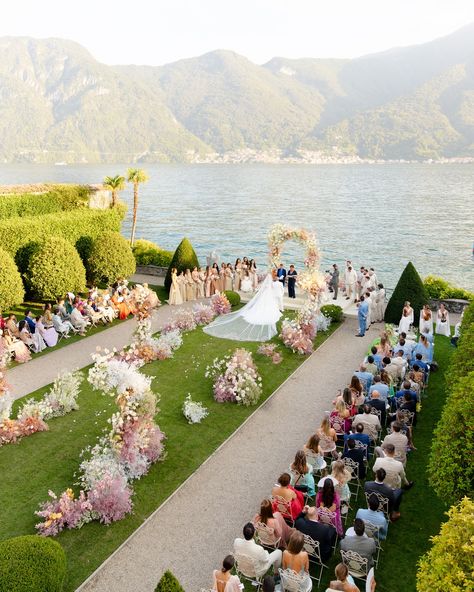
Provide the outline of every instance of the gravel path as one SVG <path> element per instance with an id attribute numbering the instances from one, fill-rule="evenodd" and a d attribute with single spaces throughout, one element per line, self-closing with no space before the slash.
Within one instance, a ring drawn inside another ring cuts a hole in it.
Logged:
<path id="1" fill-rule="evenodd" d="M 277 476 L 288 467 L 295 453 L 319 424 L 325 411 L 331 408 L 331 403 L 337 390 L 348 382 L 352 371 L 357 368 L 369 344 L 379 330 L 372 328 L 362 340 L 354 338 L 358 326 L 355 319 L 347 319 L 345 323 L 198 469 L 161 507 L 157 509 L 131 537 L 78 589 L 82 592 L 109 592 L 114 589 L 123 592 L 152 592 L 164 571 L 169 568 L 176 575 L 187 592 L 198 592 L 203 587 L 209 588 L 213 569 L 219 567 L 224 556 L 231 551 L 234 538 L 240 536 L 243 524 L 253 517 L 262 499 L 269 495 Z"/>

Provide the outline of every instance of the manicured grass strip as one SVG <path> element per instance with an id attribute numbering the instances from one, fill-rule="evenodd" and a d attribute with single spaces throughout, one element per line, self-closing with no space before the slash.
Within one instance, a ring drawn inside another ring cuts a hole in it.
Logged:
<path id="1" fill-rule="evenodd" d="M 255 353 L 259 343 L 240 343 L 214 338 L 199 329 L 184 335 L 184 343 L 172 359 L 147 365 L 142 371 L 151 376 L 156 376 L 152 388 L 161 395 L 158 423 L 167 436 L 166 444 L 167 458 L 153 466 L 148 475 L 134 484 L 134 514 L 108 527 L 95 523 L 85 525 L 82 529 L 64 532 L 57 539 L 65 549 L 68 561 L 68 577 L 64 591 L 72 591 L 118 547 L 181 483 L 199 467 L 202 463 L 255 409 L 229 404 L 218 404 L 212 398 L 212 381 L 204 377 L 206 367 L 217 357 L 221 357 L 239 347 L 245 347 Z M 50 431 L 24 438 L 18 445 L 8 445 L 0 448 L 0 497 L 2 504 L 2 520 L 0 524 L 0 539 L 34 532 L 35 517 L 33 513 L 40 502 L 46 500 L 48 488 L 60 493 L 75 481 L 74 474 L 78 469 L 80 452 L 86 445 L 94 444 L 115 408 L 113 400 L 92 390 L 85 381 L 79 399 L 80 410 L 50 421 Z M 290 352 L 280 344 L 283 362 L 275 366 L 270 359 L 255 354 L 255 360 L 263 379 L 263 402 L 306 358 Z M 182 414 L 182 403 L 189 392 L 195 400 L 202 401 L 209 408 L 210 414 L 201 425 L 189 425 Z M 327 335 L 319 334 L 315 345 L 320 345 L 338 326 L 332 325 Z M 47 387 L 34 394 L 41 397 Z"/>

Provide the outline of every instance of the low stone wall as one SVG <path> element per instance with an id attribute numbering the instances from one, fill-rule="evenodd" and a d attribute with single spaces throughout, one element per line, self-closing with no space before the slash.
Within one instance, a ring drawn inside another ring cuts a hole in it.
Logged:
<path id="1" fill-rule="evenodd" d="M 439 299 L 435 300 L 430 300 L 429 303 L 431 310 L 437 310 L 440 304 L 443 303 L 448 311 L 452 313 L 461 314 L 464 309 L 469 303 L 469 301 L 461 299 Z"/>
<path id="2" fill-rule="evenodd" d="M 153 265 L 137 265 L 136 270 L 136 274 L 152 275 L 160 277 L 165 277 L 167 272 L 168 267 L 161 267 Z"/>

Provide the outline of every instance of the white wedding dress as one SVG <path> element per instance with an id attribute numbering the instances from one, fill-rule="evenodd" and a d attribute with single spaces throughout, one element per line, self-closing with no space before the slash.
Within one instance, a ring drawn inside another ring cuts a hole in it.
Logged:
<path id="1" fill-rule="evenodd" d="M 279 292 L 275 289 L 271 274 L 268 274 L 255 296 L 242 308 L 235 312 L 220 316 L 207 326 L 203 328 L 204 332 L 213 336 L 225 339 L 241 341 L 257 341 L 262 342 L 267 341 L 277 334 L 276 323 L 281 318 Z"/>

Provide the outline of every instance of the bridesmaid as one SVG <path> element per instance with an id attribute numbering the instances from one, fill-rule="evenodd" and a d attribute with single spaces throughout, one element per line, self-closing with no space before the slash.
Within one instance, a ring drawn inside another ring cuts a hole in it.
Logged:
<path id="1" fill-rule="evenodd" d="M 205 296 L 205 289 L 206 273 L 203 268 L 200 268 L 198 273 L 199 277 L 198 290 L 198 299 L 203 299 Z"/>
<path id="2" fill-rule="evenodd" d="M 213 280 L 212 282 L 213 274 L 213 273 L 209 265 L 206 267 L 205 278 L 205 294 L 206 298 L 208 298 L 213 295 L 214 292 L 212 291 L 213 285 Z"/>
<path id="3" fill-rule="evenodd" d="M 177 269 L 173 267 L 171 274 L 171 284 L 168 301 L 170 305 L 179 305 L 183 303 L 183 301 L 181 293 L 179 279 L 178 281 Z"/>
<path id="4" fill-rule="evenodd" d="M 178 276 L 178 280 L 179 286 L 182 302 L 186 302 L 187 300 L 186 279 L 184 272 L 185 271 L 181 271 Z"/>
<path id="5" fill-rule="evenodd" d="M 234 270 L 234 279 L 233 281 L 234 291 L 238 292 L 240 289 L 241 276 L 242 266 L 240 258 L 237 258 L 235 263 Z"/>
<path id="6" fill-rule="evenodd" d="M 254 292 L 257 288 L 258 284 L 258 280 L 256 264 L 254 259 L 251 259 L 249 263 L 249 272 L 253 290 Z"/>
<path id="7" fill-rule="evenodd" d="M 242 263 L 242 270 L 244 271 L 249 269 L 249 261 L 247 257 L 244 257 Z"/>
<path id="8" fill-rule="evenodd" d="M 226 282 L 226 265 L 227 264 L 223 263 L 221 264 L 221 268 L 219 276 L 220 276 L 219 281 L 220 281 L 221 291 L 223 291 L 227 288 L 225 288 Z"/>
<path id="9" fill-rule="evenodd" d="M 212 293 L 220 292 L 221 290 L 220 281 L 219 268 L 217 263 L 214 263 L 212 267 L 213 280 L 213 291 Z"/>
<path id="10" fill-rule="evenodd" d="M 232 266 L 229 262 L 226 266 L 225 281 L 225 286 L 224 286 L 226 291 L 232 291 L 233 287 L 233 275 Z"/>
<path id="11" fill-rule="evenodd" d="M 200 297 L 199 294 L 199 285 L 200 281 L 199 272 L 197 267 L 194 267 L 192 273 L 191 272 L 192 279 L 194 283 L 193 287 L 194 291 L 194 300 L 198 299 Z"/>
<path id="12" fill-rule="evenodd" d="M 185 276 L 186 286 L 186 297 L 187 301 L 191 301 L 195 300 L 195 290 L 193 277 L 192 277 L 190 269 L 187 269 L 186 272 Z"/>

